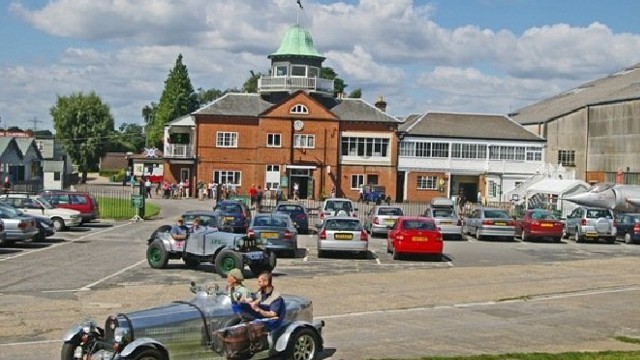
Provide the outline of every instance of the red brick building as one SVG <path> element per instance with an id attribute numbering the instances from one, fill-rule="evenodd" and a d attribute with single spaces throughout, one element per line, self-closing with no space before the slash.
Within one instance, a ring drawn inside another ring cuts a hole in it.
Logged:
<path id="1" fill-rule="evenodd" d="M 234 185 L 237 192 L 246 194 L 252 185 L 273 189 L 280 187 L 291 196 L 295 183 L 302 198 L 318 198 L 329 195 L 334 186 L 338 194 L 357 199 L 360 185 L 375 184 L 385 186 L 392 199 L 396 196 L 397 129 L 400 122 L 385 112 L 386 104 L 382 99 L 374 106 L 360 99 L 341 98 L 334 96 L 333 81 L 319 77 L 324 58 L 315 50 L 310 33 L 297 25 L 287 31 L 278 50 L 267 57 L 272 60 L 270 74 L 262 76 L 258 82 L 258 93 L 229 93 L 190 115 L 177 119 L 165 127 L 164 178 L 169 181 L 179 181 L 188 178 L 193 185 L 200 181 Z"/>

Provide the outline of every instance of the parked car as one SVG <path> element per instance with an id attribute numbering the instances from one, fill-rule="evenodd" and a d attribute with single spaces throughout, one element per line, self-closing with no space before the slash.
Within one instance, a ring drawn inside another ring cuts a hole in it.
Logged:
<path id="1" fill-rule="evenodd" d="M 591 207 L 579 206 L 574 209 L 567 217 L 565 223 L 565 229 L 564 238 L 572 237 L 577 242 L 581 242 L 587 240 L 596 240 L 603 239 L 609 243 L 614 243 L 617 235 L 616 226 L 613 211 L 608 209 Z"/>
<path id="2" fill-rule="evenodd" d="M 13 242 L 9 243 L 6 242 L 6 233 L 4 227 L 4 223 L 1 218 L 0 221 L 0 245 L 4 246 L 8 246 L 13 244 Z"/>
<path id="3" fill-rule="evenodd" d="M 299 234 L 309 234 L 309 216 L 307 208 L 303 205 L 295 202 L 279 202 L 274 210 L 274 211 L 280 213 L 285 213 L 289 215 L 297 229 Z"/>
<path id="4" fill-rule="evenodd" d="M 251 211 L 244 201 L 238 200 L 222 200 L 216 204 L 213 210 L 216 212 L 219 219 L 222 223 L 218 225 L 223 229 L 226 229 L 227 227 L 232 228 L 234 233 L 246 233 L 248 227 L 251 222 L 251 218 L 252 216 Z"/>
<path id="5" fill-rule="evenodd" d="M 618 238 L 624 239 L 625 243 L 629 244 L 636 243 L 640 243 L 640 213 L 623 213 L 618 216 L 616 220 L 616 234 Z"/>
<path id="6" fill-rule="evenodd" d="M 4 228 L 6 235 L 6 243 L 9 244 L 19 241 L 27 241 L 33 239 L 38 234 L 38 230 L 35 219 L 31 216 L 24 215 L 23 213 L 18 212 L 18 210 L 6 205 L 0 205 L 0 217 L 4 224 Z"/>
<path id="7" fill-rule="evenodd" d="M 439 260 L 442 258 L 443 250 L 443 238 L 433 218 L 402 216 L 391 226 L 387 236 L 387 252 L 392 253 L 395 260 L 400 259 L 401 256 L 407 254 L 427 254 L 437 256 Z"/>
<path id="8" fill-rule="evenodd" d="M 55 229 L 54 224 L 51 219 L 45 216 L 35 215 L 31 215 L 35 218 L 37 229 L 38 227 L 38 233 L 34 236 L 33 241 L 44 241 L 48 237 L 55 235 Z"/>
<path id="9" fill-rule="evenodd" d="M 462 220 L 457 211 L 457 208 L 453 200 L 446 198 L 434 198 L 424 212 L 423 216 L 433 218 L 436 224 L 439 228 L 443 238 L 451 238 L 459 240 L 463 239 L 462 224 Z"/>
<path id="10" fill-rule="evenodd" d="M 39 195 L 48 200 L 54 207 L 76 210 L 80 212 L 83 224 L 84 223 L 90 222 L 100 217 L 99 206 L 97 199 L 87 192 L 56 190 L 46 190 Z"/>
<path id="11" fill-rule="evenodd" d="M 248 331 L 253 328 L 237 306 L 226 291 L 221 291 L 217 285 L 213 289 L 192 285 L 192 290 L 196 295 L 191 301 L 176 301 L 162 306 L 125 313 L 119 313 L 107 317 L 104 327 L 100 327 L 95 320 L 86 320 L 74 326 L 64 335 L 61 353 L 61 360 L 93 359 L 167 360 L 174 359 L 229 358 L 231 350 L 242 359 L 274 357 L 290 360 L 298 359 L 317 360 L 323 349 L 322 331 L 325 321 L 314 319 L 312 301 L 302 296 L 282 295 L 285 305 L 285 319 L 266 335 L 268 341 L 255 341 Z"/>
<path id="12" fill-rule="evenodd" d="M 284 213 L 268 213 L 266 214 L 258 214 L 254 216 L 248 229 L 247 234 L 250 239 L 259 239 L 266 244 L 266 249 L 272 251 L 283 251 L 287 253 L 292 257 L 295 257 L 297 250 L 298 232 L 293 222 L 288 214 Z"/>
<path id="13" fill-rule="evenodd" d="M 398 218 L 403 215 L 403 209 L 397 206 L 375 205 L 377 206 L 372 207 L 365 220 L 365 229 L 369 232 L 372 237 L 376 235 L 382 235 L 386 236 L 389 230 L 389 226 L 393 225 Z"/>
<path id="14" fill-rule="evenodd" d="M 561 242 L 564 229 L 564 224 L 552 211 L 541 209 L 529 209 L 531 210 L 526 210 L 520 218 L 516 220 L 515 229 L 515 234 L 523 241 L 533 240 L 535 238 L 550 239 L 554 242 Z"/>
<path id="15" fill-rule="evenodd" d="M 364 228 L 362 223 L 359 218 L 346 216 L 328 216 L 324 221 L 318 232 L 317 241 L 318 257 L 324 257 L 328 251 L 341 252 L 355 252 L 360 254 L 365 258 L 368 253 L 368 235 Z"/>
<path id="16" fill-rule="evenodd" d="M 481 240 L 487 237 L 500 237 L 512 241 L 514 240 L 515 232 L 515 221 L 511 218 L 505 210 L 497 208 L 479 207 L 472 211 L 464 220 L 463 225 L 465 232 L 470 235 L 475 236 L 477 240 Z"/>
<path id="17" fill-rule="evenodd" d="M 56 208 L 50 204 L 47 200 L 39 196 L 32 196 L 24 194 L 18 194 L 13 193 L 0 196 L 0 203 L 4 203 L 14 207 L 29 215 L 41 215 L 49 217 L 53 223 L 56 231 L 61 231 L 70 227 L 79 226 L 83 222 L 79 211 L 61 208 Z"/>
<path id="18" fill-rule="evenodd" d="M 350 199 L 344 198 L 331 198 L 325 200 L 320 211 L 319 216 L 320 222 L 315 226 L 321 227 L 326 217 L 333 216 L 347 216 L 356 217 L 358 216 L 357 212 L 358 210 Z"/>

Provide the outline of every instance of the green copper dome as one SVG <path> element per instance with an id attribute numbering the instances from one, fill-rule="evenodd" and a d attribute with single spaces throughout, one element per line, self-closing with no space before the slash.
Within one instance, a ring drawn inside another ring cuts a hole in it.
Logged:
<path id="1" fill-rule="evenodd" d="M 287 31 L 281 42 L 280 46 L 277 51 L 269 56 L 269 58 L 277 56 L 305 56 L 323 58 L 314 47 L 313 40 L 309 32 L 298 25 L 292 25 Z"/>

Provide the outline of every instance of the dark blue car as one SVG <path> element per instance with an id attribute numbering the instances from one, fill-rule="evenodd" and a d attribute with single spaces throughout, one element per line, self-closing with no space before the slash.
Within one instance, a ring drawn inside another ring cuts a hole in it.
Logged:
<path id="1" fill-rule="evenodd" d="M 297 230 L 299 234 L 308 234 L 309 230 L 309 217 L 307 209 L 303 205 L 293 202 L 280 202 L 276 207 L 274 211 L 279 213 L 283 213 L 288 214 L 295 225 Z"/>
<path id="2" fill-rule="evenodd" d="M 231 229 L 235 233 L 246 233 L 248 227 L 251 222 L 251 211 L 244 201 L 240 200 L 224 200 L 217 203 L 213 210 L 216 214 L 219 223 L 218 225 L 221 231 L 226 231 L 226 229 Z"/>
<path id="3" fill-rule="evenodd" d="M 634 243 L 640 243 L 640 213 L 624 213 L 619 215 L 616 220 L 617 236 L 624 239 L 625 243 L 629 244 Z"/>

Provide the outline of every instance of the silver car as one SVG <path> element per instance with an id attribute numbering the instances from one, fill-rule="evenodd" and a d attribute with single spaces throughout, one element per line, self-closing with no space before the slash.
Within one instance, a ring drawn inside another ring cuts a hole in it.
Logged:
<path id="1" fill-rule="evenodd" d="M 444 238 L 451 238 L 459 240 L 463 240 L 463 230 L 462 221 L 456 211 L 455 206 L 430 206 L 425 211 L 423 216 L 433 218 L 436 224 L 439 228 Z"/>
<path id="2" fill-rule="evenodd" d="M 515 236 L 515 220 L 509 217 L 508 213 L 504 209 L 494 208 L 479 207 L 471 211 L 470 215 L 464 219 L 464 231 L 468 234 L 476 237 L 477 240 L 481 240 L 486 237 L 501 237 L 511 241 L 513 241 Z"/>
<path id="3" fill-rule="evenodd" d="M 400 207 L 394 206 L 378 205 L 371 208 L 365 221 L 365 229 L 373 236 L 380 234 L 384 236 L 388 233 L 390 225 L 392 227 L 398 217 L 403 216 L 403 211 Z"/>
<path id="4" fill-rule="evenodd" d="M 0 205 L 0 217 L 3 220 L 6 234 L 6 238 L 5 242 L 8 244 L 20 241 L 24 241 L 31 240 L 34 236 L 38 234 L 38 230 L 35 219 L 31 216 L 28 216 L 21 213 L 18 210 L 5 205 Z"/>
<path id="5" fill-rule="evenodd" d="M 326 218 L 318 231 L 317 240 L 318 257 L 324 257 L 328 251 L 343 252 L 356 252 L 366 257 L 368 253 L 368 236 L 359 218 L 344 216 L 332 216 Z"/>
<path id="6" fill-rule="evenodd" d="M 290 216 L 284 213 L 267 213 L 265 214 L 258 214 L 254 216 L 248 230 L 248 237 L 262 240 L 266 245 L 266 250 L 277 251 L 286 251 L 291 257 L 295 257 L 297 249 L 298 232 Z"/>
<path id="7" fill-rule="evenodd" d="M 576 208 L 566 217 L 565 228 L 564 238 L 572 237 L 577 242 L 581 242 L 588 239 L 591 240 L 605 239 L 608 243 L 614 243 L 617 235 L 617 230 L 614 221 L 614 216 L 612 210 L 601 208 L 585 207 L 581 206 Z"/>

